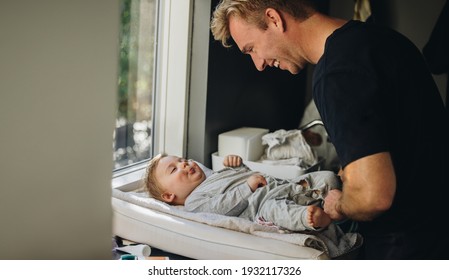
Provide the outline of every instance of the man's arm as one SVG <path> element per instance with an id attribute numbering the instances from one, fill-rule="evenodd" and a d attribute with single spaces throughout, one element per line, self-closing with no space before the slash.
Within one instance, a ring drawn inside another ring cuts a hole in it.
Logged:
<path id="1" fill-rule="evenodd" d="M 366 221 L 371 220 L 390 208 L 392 204 L 396 190 L 396 178 L 392 161 L 389 153 L 383 152 L 361 158 L 348 164 L 340 174 L 343 184 L 343 190 L 341 193 L 330 191 L 325 199 L 324 210 L 334 219 L 340 219 L 344 216 L 357 221 Z"/>

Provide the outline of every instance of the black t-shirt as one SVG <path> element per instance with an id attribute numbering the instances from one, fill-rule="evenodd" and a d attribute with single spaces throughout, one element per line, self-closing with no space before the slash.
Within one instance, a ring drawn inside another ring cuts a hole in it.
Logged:
<path id="1" fill-rule="evenodd" d="M 423 230 L 432 228 L 431 219 L 437 216 L 440 221 L 445 220 L 446 210 L 443 202 L 448 199 L 449 180 L 445 176 L 449 170 L 447 162 L 449 161 L 447 129 L 447 118 L 441 97 L 420 51 L 406 38 L 393 30 L 357 21 L 350 21 L 327 38 L 324 52 L 315 69 L 313 80 L 313 97 L 331 140 L 335 146 L 342 167 L 360 158 L 377 153 L 386 151 L 391 153 L 397 179 L 397 189 L 393 206 L 390 210 L 371 222 L 361 224 L 362 232 L 371 233 L 381 233 Z"/>

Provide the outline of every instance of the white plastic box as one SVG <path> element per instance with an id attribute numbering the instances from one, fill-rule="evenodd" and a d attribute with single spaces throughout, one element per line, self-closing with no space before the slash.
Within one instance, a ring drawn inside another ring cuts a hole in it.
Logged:
<path id="1" fill-rule="evenodd" d="M 218 143 L 218 155 L 222 157 L 232 154 L 241 156 L 243 160 L 256 161 L 260 159 L 264 152 L 264 148 L 262 144 L 262 136 L 268 133 L 270 130 L 262 128 L 243 127 L 229 131 L 219 134 Z"/>

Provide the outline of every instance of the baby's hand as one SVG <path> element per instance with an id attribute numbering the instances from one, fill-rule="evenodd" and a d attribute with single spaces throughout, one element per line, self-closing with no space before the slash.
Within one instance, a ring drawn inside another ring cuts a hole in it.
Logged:
<path id="1" fill-rule="evenodd" d="M 253 192 L 258 188 L 267 185 L 267 181 L 266 180 L 263 176 L 259 174 L 256 174 L 251 176 L 247 179 L 247 183 Z"/>
<path id="2" fill-rule="evenodd" d="M 236 155 L 228 155 L 224 158 L 223 165 L 226 167 L 237 167 L 241 166 L 242 162 L 242 158 L 240 156 Z"/>

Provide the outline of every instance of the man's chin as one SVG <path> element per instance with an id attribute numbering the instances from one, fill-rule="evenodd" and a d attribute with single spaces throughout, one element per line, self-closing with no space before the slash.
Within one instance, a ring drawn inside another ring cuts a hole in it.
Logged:
<path id="1" fill-rule="evenodd" d="M 301 71 L 296 71 L 288 70 L 288 72 L 289 72 L 293 75 L 299 74 L 300 72 Z"/>
<path id="2" fill-rule="evenodd" d="M 290 67 L 286 69 L 281 69 L 284 70 L 285 70 L 289 72 L 294 75 L 299 74 L 301 72 L 302 68 L 296 67 Z"/>
<path id="3" fill-rule="evenodd" d="M 300 73 L 301 71 L 302 73 L 303 67 L 294 67 L 294 68 L 290 70 L 290 73 L 295 75 Z"/>

